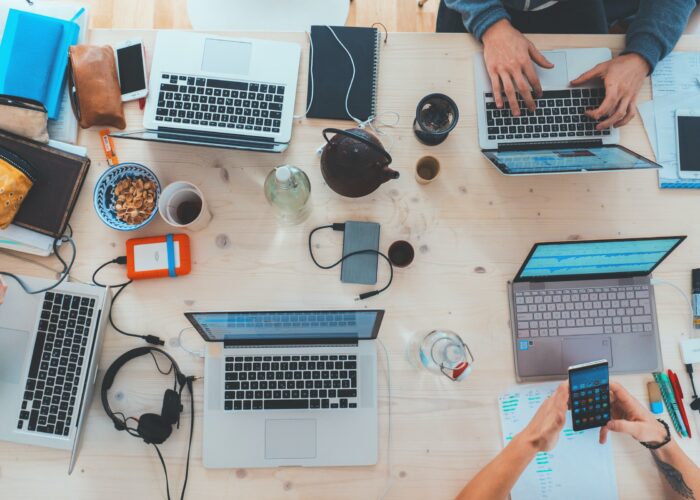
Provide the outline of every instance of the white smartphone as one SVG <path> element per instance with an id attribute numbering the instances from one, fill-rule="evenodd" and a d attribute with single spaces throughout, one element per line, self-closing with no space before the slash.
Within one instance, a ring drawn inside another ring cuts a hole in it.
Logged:
<path id="1" fill-rule="evenodd" d="M 132 40 L 128 40 L 114 47 L 119 82 L 121 90 L 121 98 L 123 102 L 139 99 L 146 96 L 148 92 L 144 50 L 142 40 L 136 39 Z"/>
<path id="2" fill-rule="evenodd" d="M 676 120 L 678 171 L 678 177 L 688 179 L 696 179 L 700 180 L 700 110 L 682 109 L 676 110 Z"/>

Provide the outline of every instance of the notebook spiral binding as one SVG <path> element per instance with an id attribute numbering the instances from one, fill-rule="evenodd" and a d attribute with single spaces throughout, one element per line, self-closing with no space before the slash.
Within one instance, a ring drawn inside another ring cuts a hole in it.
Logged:
<path id="1" fill-rule="evenodd" d="M 379 57 L 380 49 L 381 45 L 382 33 L 379 29 L 375 28 L 376 32 L 376 41 L 374 53 L 374 59 L 372 79 L 372 92 L 371 117 L 376 117 L 377 101 L 378 76 Z"/>

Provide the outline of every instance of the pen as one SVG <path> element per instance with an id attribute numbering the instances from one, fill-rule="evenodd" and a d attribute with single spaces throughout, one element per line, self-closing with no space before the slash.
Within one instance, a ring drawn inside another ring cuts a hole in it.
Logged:
<path id="1" fill-rule="evenodd" d="M 668 394 L 669 400 L 671 404 L 668 409 L 669 413 L 673 412 L 675 418 L 679 424 L 679 428 L 677 429 L 682 437 L 687 437 L 687 433 L 684 422 L 682 420 L 678 407 L 672 386 L 671 382 L 668 375 L 662 372 L 660 375 L 663 382 L 666 390 Z"/>
<path id="2" fill-rule="evenodd" d="M 684 397 L 677 374 L 673 372 L 669 368 L 668 374 L 672 384 L 675 394 L 676 399 L 681 415 L 683 421 L 687 431 L 688 437 L 692 437 L 691 430 L 687 416 L 684 406 L 683 397 Z"/>

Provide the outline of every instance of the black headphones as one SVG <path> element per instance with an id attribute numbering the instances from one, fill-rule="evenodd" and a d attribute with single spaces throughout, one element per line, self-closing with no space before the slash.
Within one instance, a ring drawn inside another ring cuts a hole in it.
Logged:
<path id="1" fill-rule="evenodd" d="M 191 404 L 191 419 L 189 443 L 185 478 L 181 496 L 181 500 L 184 496 L 188 476 L 190 452 L 194 425 L 194 402 L 192 390 L 192 383 L 196 378 L 183 374 L 174 358 L 162 349 L 146 346 L 128 351 L 115 360 L 105 373 L 101 388 L 101 398 L 104 409 L 118 431 L 125 431 L 131 435 L 142 439 L 145 443 L 154 445 L 159 457 L 165 473 L 167 494 L 170 499 L 167 471 L 162 455 L 157 445 L 164 443 L 172 432 L 172 426 L 177 424 L 179 428 L 180 415 L 183 410 L 181 399 L 182 392 L 186 386 L 190 394 Z M 167 375 L 173 372 L 174 378 L 174 384 L 172 389 L 166 389 L 160 414 L 152 413 L 146 413 L 137 418 L 133 417 L 127 417 L 121 412 L 115 412 L 111 409 L 108 399 L 108 391 L 112 386 L 115 378 L 120 369 L 131 360 L 148 354 L 152 355 L 159 372 Z M 170 361 L 172 367 L 167 371 L 162 371 L 155 357 L 155 353 L 160 353 Z M 135 420 L 137 424 L 136 428 L 128 426 L 128 420 Z"/>

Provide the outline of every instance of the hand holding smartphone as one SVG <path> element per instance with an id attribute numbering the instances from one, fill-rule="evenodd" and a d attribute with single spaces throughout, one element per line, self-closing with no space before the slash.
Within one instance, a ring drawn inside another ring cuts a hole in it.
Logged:
<path id="1" fill-rule="evenodd" d="M 599 360 L 593 362 L 571 366 L 568 371 L 569 375 L 569 385 L 573 430 L 577 431 L 604 426 L 610 419 L 610 412 L 609 369 L 607 360 Z"/>
<path id="2" fill-rule="evenodd" d="M 689 179 L 700 179 L 700 110 L 681 109 L 676 112 L 677 157 L 678 178 Z"/>
<path id="3" fill-rule="evenodd" d="M 136 100 L 146 96 L 148 92 L 145 62 L 145 55 L 142 41 L 138 39 L 133 40 L 128 40 L 114 47 L 116 58 L 118 77 L 121 90 L 121 98 L 123 102 Z"/>

